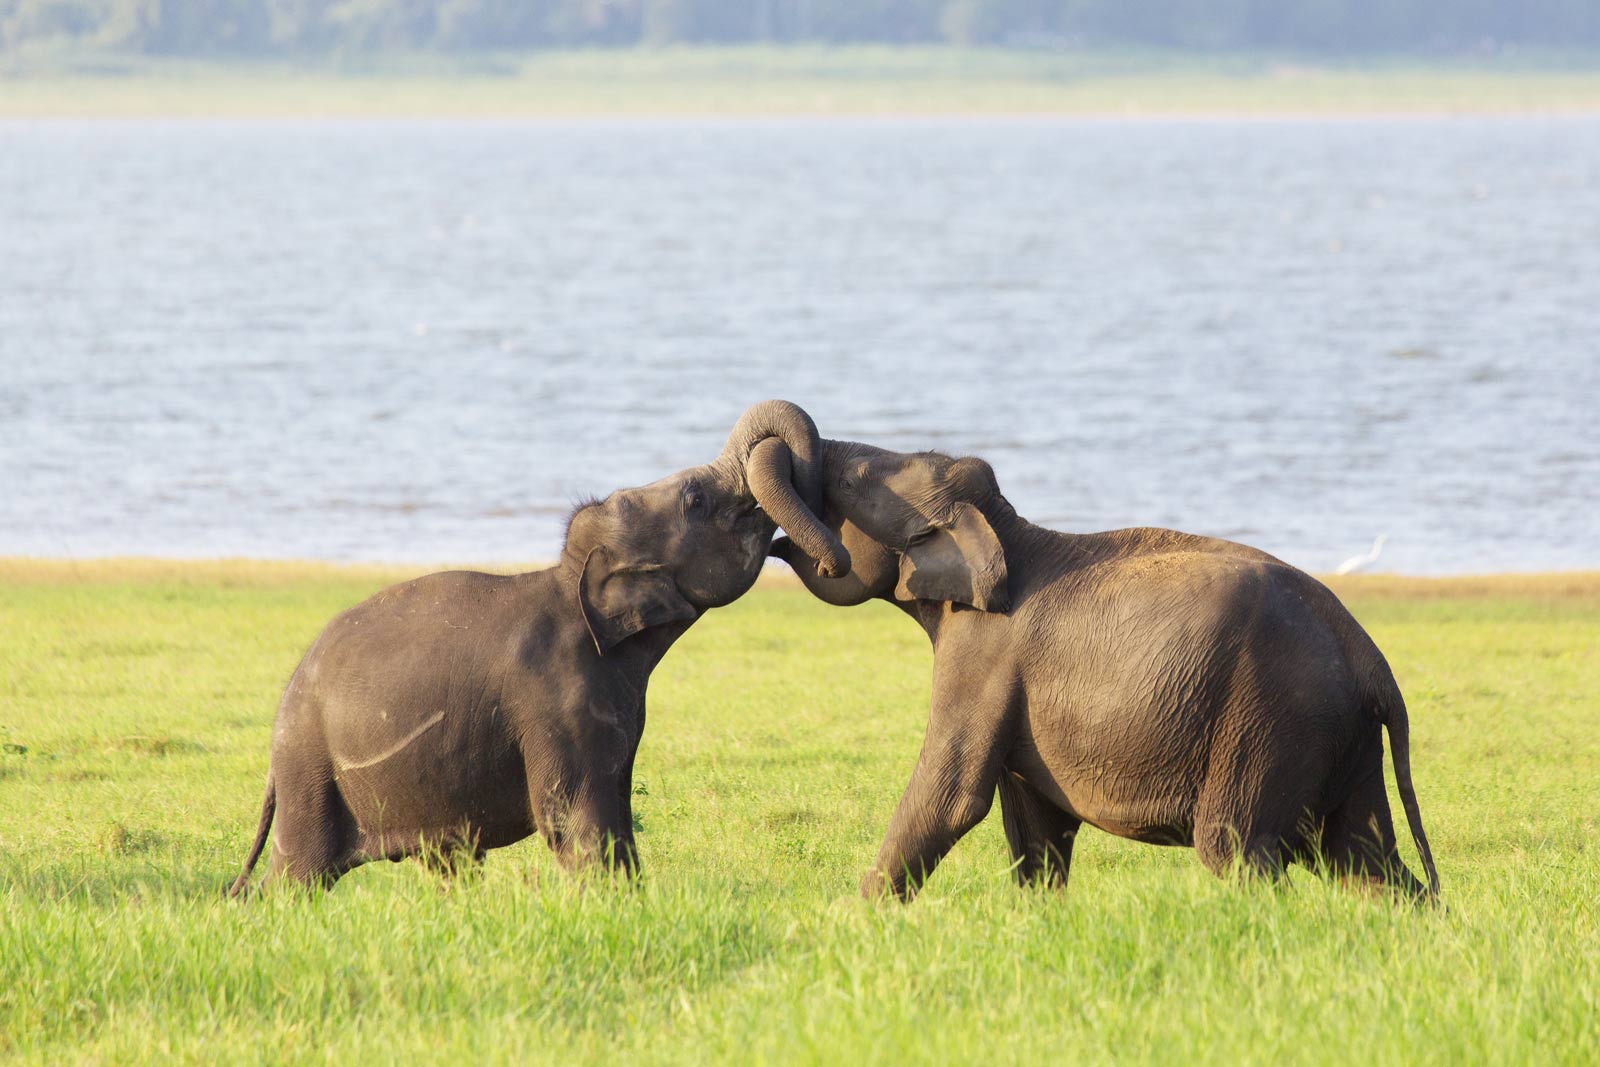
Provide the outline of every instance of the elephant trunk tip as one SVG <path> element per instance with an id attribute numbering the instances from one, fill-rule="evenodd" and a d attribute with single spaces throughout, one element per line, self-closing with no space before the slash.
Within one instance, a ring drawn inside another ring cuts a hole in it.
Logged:
<path id="1" fill-rule="evenodd" d="M 817 569 L 819 574 L 828 578 L 838 578 L 848 574 L 851 568 L 851 562 L 848 551 L 840 545 L 837 550 L 829 549 L 824 551 L 822 555 L 817 561 Z"/>

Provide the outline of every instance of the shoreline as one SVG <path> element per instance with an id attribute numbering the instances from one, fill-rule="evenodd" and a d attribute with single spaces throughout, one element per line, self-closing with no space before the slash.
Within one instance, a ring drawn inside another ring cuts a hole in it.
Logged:
<path id="1" fill-rule="evenodd" d="M 74 558 L 0 556 L 0 586 L 67 585 L 168 582 L 254 587 L 323 581 L 390 584 L 440 570 L 471 569 L 506 575 L 549 567 L 554 561 L 531 561 L 519 563 L 447 562 L 345 562 L 234 557 L 181 559 L 145 556 Z M 1432 576 L 1417 576 L 1380 572 L 1347 575 L 1313 574 L 1341 596 L 1406 600 L 1466 599 L 1600 600 L 1600 570 L 1564 570 Z M 788 569 L 768 565 L 757 580 L 756 589 L 800 589 L 800 583 Z"/>
<path id="2" fill-rule="evenodd" d="M 247 124 L 330 124 L 353 123 L 521 125 L 751 123 L 861 122 L 865 123 L 928 122 L 1050 122 L 1092 124 L 1137 123 L 1223 124 L 1227 123 L 1292 124 L 1354 122 L 1420 122 L 1444 120 L 1564 121 L 1600 118 L 1599 102 L 1574 109 L 1524 110 L 1176 111 L 1001 111 L 985 112 L 927 111 L 803 113 L 799 112 L 694 112 L 364 113 L 261 112 L 257 113 L 10 113 L 0 104 L 0 124 L 186 124 L 230 123 Z"/>
<path id="3" fill-rule="evenodd" d="M 0 118 L 429 119 L 538 119 L 1073 118 L 1099 121 L 1276 119 L 1290 121 L 1341 119 L 1600 115 L 1600 54 L 1560 62 L 1379 58 L 1341 60 L 1252 54 L 1049 52 L 923 48 L 729 48 L 548 52 L 452 59 L 436 56 L 381 56 L 340 60 L 198 60 L 89 53 L 0 55 Z"/>

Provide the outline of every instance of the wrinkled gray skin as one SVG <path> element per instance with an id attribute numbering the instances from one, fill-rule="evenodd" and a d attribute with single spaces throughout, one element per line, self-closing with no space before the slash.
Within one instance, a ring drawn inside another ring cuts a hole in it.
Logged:
<path id="1" fill-rule="evenodd" d="M 849 558 L 814 518 L 819 468 L 816 429 L 804 412 L 787 402 L 768 401 L 745 412 L 718 460 L 578 508 L 570 520 L 561 561 L 550 569 L 512 576 L 447 571 L 392 587 L 334 619 L 310 648 L 286 688 L 274 727 L 267 789 L 255 844 L 230 894 L 243 892 L 277 815 L 267 879 L 327 886 L 360 863 L 419 854 L 446 867 L 539 832 L 568 868 L 599 862 L 631 874 L 636 867 L 631 810 L 631 771 L 644 724 L 646 684 L 657 661 L 705 610 L 733 602 L 753 584 L 778 521 L 842 574 Z"/>
<path id="2" fill-rule="evenodd" d="M 840 578 L 823 576 L 799 547 L 781 538 L 772 546 L 817 597 L 840 606 L 887 599 L 922 624 L 935 648 L 932 705 L 924 746 L 862 893 L 909 897 L 958 839 L 985 817 L 997 789 L 1019 881 L 1065 886 L 1075 836 L 1083 823 L 1135 841 L 1193 846 L 1209 869 L 1221 873 L 1237 858 L 1274 878 L 1289 861 L 1321 866 L 1342 879 L 1376 883 L 1415 897 L 1437 897 L 1437 877 L 1411 785 L 1405 704 L 1381 652 L 1330 591 L 1304 573 L 1248 546 L 1162 529 L 1130 529 L 1080 536 L 1043 529 L 1020 518 L 998 490 L 988 463 L 933 454 L 898 454 L 859 444 L 824 441 L 824 520 L 852 555 L 852 572 Z M 1384 788 L 1382 729 L 1392 740 L 1397 784 L 1430 882 L 1426 888 L 1401 864 Z"/>

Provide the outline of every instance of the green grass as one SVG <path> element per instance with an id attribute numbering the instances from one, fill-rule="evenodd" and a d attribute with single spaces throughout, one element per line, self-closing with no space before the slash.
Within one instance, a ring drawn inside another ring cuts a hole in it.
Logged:
<path id="1" fill-rule="evenodd" d="M 1266 56 L 1131 52 L 1039 52 L 984 49 L 850 47 L 750 48 L 562 52 L 459 58 L 421 56 L 305 64 L 262 61 L 153 60 L 116 54 L 19 52 L 0 56 L 0 116 L 570 116 L 1016 114 L 1109 115 L 1308 115 L 1442 113 L 1600 112 L 1600 57 L 1584 54 L 1512 60 L 1400 60 L 1331 62 Z"/>
<path id="2" fill-rule="evenodd" d="M 367 866 L 322 898 L 221 899 L 254 833 L 274 703 L 301 651 L 329 616 L 398 575 L 381 571 L 262 564 L 58 563 L 0 562 L 0 1059 L 28 1062 L 414 1062 L 428 1057 L 520 1063 L 974 1062 L 1431 1064 L 1600 1062 L 1600 575 L 1452 582 L 1348 581 L 1340 589 L 1388 654 L 1411 703 L 1415 773 L 1449 908 L 1422 912 L 1328 886 L 1297 870 L 1283 889 L 1213 880 L 1187 850 L 1151 848 L 1086 831 L 1064 896 L 1014 889 L 996 815 L 961 843 L 913 906 L 867 905 L 853 895 L 919 748 L 931 656 L 921 632 L 889 608 L 829 609 L 796 588 L 772 582 L 698 624 L 657 670 L 636 785 L 646 879 L 638 888 L 573 884 L 536 842 L 492 853 L 482 873 L 447 889 L 415 864 Z"/>

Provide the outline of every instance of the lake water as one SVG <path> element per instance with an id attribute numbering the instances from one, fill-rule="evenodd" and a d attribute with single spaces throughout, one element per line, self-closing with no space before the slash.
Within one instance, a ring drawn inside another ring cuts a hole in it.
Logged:
<path id="1" fill-rule="evenodd" d="M 1311 569 L 1327 569 L 1389 535 L 1377 569 L 1429 573 L 1600 566 L 1600 119 L 1284 121 L 0 122 L 0 554 L 302 557 L 398 560 L 527 560 L 553 556 L 570 502 L 710 459 L 746 404 L 773 395 L 801 402 L 828 436 L 986 456 L 1023 515 L 1068 530 L 1159 524 L 1245 540 Z"/>

